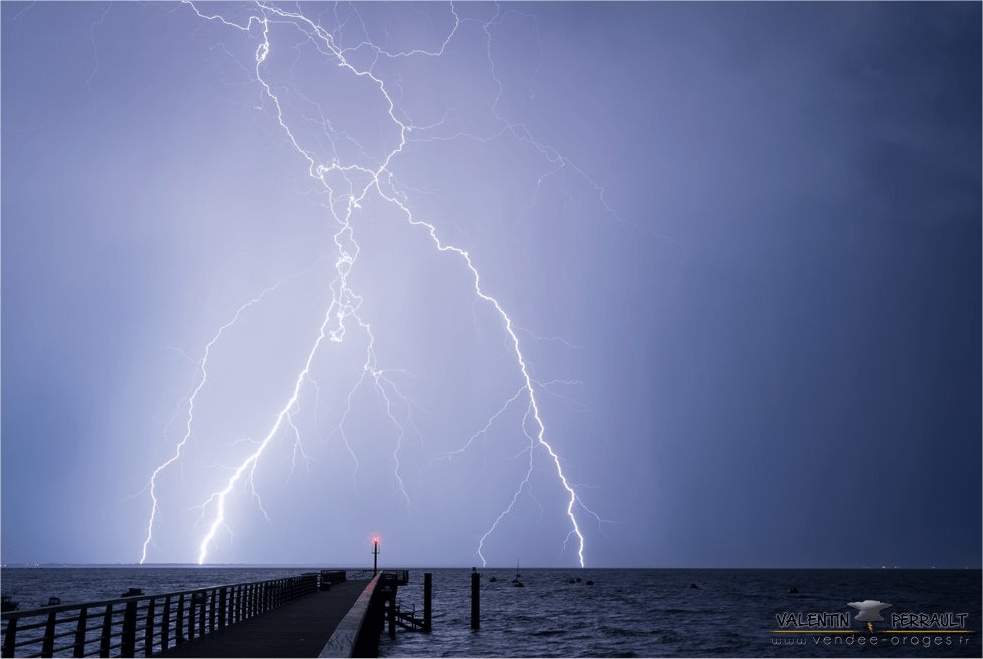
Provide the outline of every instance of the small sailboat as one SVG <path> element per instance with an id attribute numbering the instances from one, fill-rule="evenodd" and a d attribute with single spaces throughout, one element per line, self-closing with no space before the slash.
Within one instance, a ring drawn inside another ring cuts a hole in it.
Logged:
<path id="1" fill-rule="evenodd" d="M 520 581 L 519 567 L 519 563 L 517 558 L 516 572 L 516 576 L 512 581 L 512 585 L 516 587 L 524 587 L 524 584 Z"/>

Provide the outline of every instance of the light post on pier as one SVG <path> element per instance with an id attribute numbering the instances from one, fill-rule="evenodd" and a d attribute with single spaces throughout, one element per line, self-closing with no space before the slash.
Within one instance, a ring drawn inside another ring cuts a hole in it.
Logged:
<path id="1" fill-rule="evenodd" d="M 373 544 L 373 575 L 375 576 L 377 573 L 377 559 L 379 551 L 379 538 L 377 537 L 372 538 Z"/>

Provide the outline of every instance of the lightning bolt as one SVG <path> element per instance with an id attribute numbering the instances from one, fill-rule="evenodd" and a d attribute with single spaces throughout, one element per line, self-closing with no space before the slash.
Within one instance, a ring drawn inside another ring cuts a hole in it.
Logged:
<path id="1" fill-rule="evenodd" d="M 546 387 L 533 379 L 515 323 L 498 299 L 487 290 L 471 252 L 442 239 L 435 224 L 414 214 L 391 167 L 416 131 L 416 142 L 464 137 L 484 142 L 508 134 L 536 150 L 552 167 L 538 179 L 536 196 L 544 179 L 567 169 L 588 183 L 608 213 L 621 222 L 604 198 L 604 190 L 553 148 L 537 142 L 525 125 L 509 122 L 498 108 L 504 87 L 497 75 L 491 50 L 492 30 L 509 12 L 498 6 L 491 20 L 461 19 L 453 3 L 448 6 L 453 23 L 437 50 L 412 49 L 390 52 L 367 39 L 352 47 L 342 48 L 335 34 L 301 13 L 260 1 L 234 21 L 190 0 L 182 0 L 200 19 L 238 30 L 258 40 L 249 74 L 261 91 L 261 107 L 269 108 L 287 142 L 307 165 L 308 174 L 327 194 L 327 209 L 337 228 L 332 238 L 337 255 L 329 288 L 331 299 L 290 390 L 272 420 L 268 431 L 219 488 L 199 506 L 206 530 L 198 545 L 198 564 L 203 564 L 221 528 L 232 534 L 225 517 L 237 487 L 247 482 L 262 509 L 252 478 L 266 450 L 282 432 L 291 431 L 294 438 L 294 463 L 303 450 L 294 417 L 304 385 L 310 384 L 320 395 L 312 370 L 315 359 L 328 343 L 343 344 L 348 329 L 355 329 L 368 339 L 361 373 L 350 390 L 337 430 L 353 462 L 352 479 L 356 479 L 360 463 L 345 428 L 355 394 L 361 387 L 373 387 L 395 434 L 392 462 L 398 492 L 409 508 L 411 499 L 401 474 L 400 453 L 409 428 L 420 434 L 412 425 L 411 402 L 402 392 L 391 370 L 379 367 L 372 328 L 359 312 L 363 300 L 348 283 L 360 255 L 352 216 L 373 196 L 385 202 L 411 228 L 424 232 L 437 253 L 456 258 L 471 285 L 476 303 L 487 306 L 499 321 L 519 375 L 519 388 L 458 450 L 441 453 L 432 462 L 463 453 L 499 419 L 506 409 L 521 400 L 525 406 L 520 428 L 527 441 L 525 471 L 509 500 L 478 541 L 477 555 L 486 566 L 485 543 L 528 491 L 538 455 L 543 455 L 563 492 L 563 512 L 570 525 L 563 548 L 573 540 L 579 565 L 585 566 L 585 540 L 578 515 L 585 513 L 601 520 L 581 499 L 564 470 L 564 462 L 547 430 L 538 395 Z M 478 23 L 485 34 L 486 51 L 492 77 L 499 90 L 491 109 L 500 126 L 498 134 L 482 136 L 458 134 L 450 138 L 427 134 L 441 123 L 421 127 L 398 117 L 399 81 L 387 83 L 373 70 L 380 60 L 414 57 L 441 57 L 464 23 Z M 318 104 L 292 91 L 310 105 L 302 121 L 320 127 L 322 144 L 308 144 L 280 100 L 284 92 L 266 74 L 271 54 L 278 52 L 274 31 L 293 28 L 301 39 L 353 77 L 367 82 L 378 95 L 391 123 L 394 145 L 376 160 L 354 138 L 334 129 Z M 184 437 L 177 444 L 173 455 L 154 470 L 148 483 L 152 505 L 140 563 L 146 560 L 160 506 L 157 494 L 159 475 L 182 457 L 182 450 L 191 439 L 196 400 L 206 381 L 209 351 L 248 308 L 260 301 L 266 292 L 239 308 L 234 317 L 212 336 L 199 363 L 197 382 L 189 395 Z M 356 7 L 344 20 L 361 21 Z M 317 148 L 327 148 L 327 156 L 318 156 Z M 408 420 L 400 421 L 397 405 Z"/>
<path id="2" fill-rule="evenodd" d="M 222 325 L 205 347 L 203 356 L 198 363 L 198 373 L 197 384 L 193 386 L 187 397 L 188 407 L 184 435 L 175 447 L 174 454 L 153 471 L 148 482 L 148 489 L 152 504 L 145 539 L 143 543 L 140 564 L 144 564 L 147 558 L 147 550 L 153 539 L 153 528 L 159 509 L 159 501 L 156 494 L 158 478 L 163 471 L 180 459 L 184 447 L 191 440 L 195 406 L 198 395 L 206 383 L 208 376 L 207 364 L 210 352 L 226 330 L 236 324 L 245 311 L 259 302 L 269 293 L 277 289 L 284 282 L 282 281 L 266 289 L 258 296 L 247 302 L 238 308 L 231 320 Z"/>
<path id="3" fill-rule="evenodd" d="M 476 296 L 492 306 L 503 322 L 521 372 L 524 385 L 523 390 L 528 398 L 529 406 L 528 413 L 535 422 L 536 431 L 530 439 L 546 450 L 555 465 L 557 475 L 568 496 L 566 514 L 572 526 L 571 535 L 577 539 L 578 545 L 577 553 L 580 566 L 584 568 L 584 538 L 574 512 L 579 502 L 579 498 L 565 475 L 558 455 L 551 444 L 545 438 L 546 428 L 541 416 L 534 386 L 527 363 L 522 353 L 520 342 L 512 321 L 497 299 L 488 294 L 482 289 L 480 274 L 472 261 L 468 252 L 460 248 L 442 243 L 434 226 L 421 220 L 416 220 L 405 206 L 393 197 L 388 197 L 379 189 L 380 195 L 398 206 L 404 213 L 408 222 L 413 225 L 425 228 L 438 251 L 456 254 L 463 260 L 472 276 Z M 494 532 L 502 518 L 511 512 L 520 494 L 526 487 L 533 468 L 532 461 L 532 447 L 530 447 L 530 466 L 507 508 L 496 519 L 491 527 L 481 538 L 477 552 L 485 566 L 487 561 L 481 551 L 486 538 Z"/>

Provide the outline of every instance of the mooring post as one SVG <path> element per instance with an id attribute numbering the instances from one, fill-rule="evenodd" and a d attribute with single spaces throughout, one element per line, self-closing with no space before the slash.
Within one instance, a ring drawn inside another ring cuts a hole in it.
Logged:
<path id="1" fill-rule="evenodd" d="M 479 593 L 480 579 L 480 575 L 474 567 L 471 577 L 471 629 L 478 629 L 480 626 L 480 597 Z"/>
<path id="2" fill-rule="evenodd" d="M 422 631 L 427 632 L 431 632 L 432 604 L 432 573 L 424 573 L 424 595 L 423 624 Z"/>

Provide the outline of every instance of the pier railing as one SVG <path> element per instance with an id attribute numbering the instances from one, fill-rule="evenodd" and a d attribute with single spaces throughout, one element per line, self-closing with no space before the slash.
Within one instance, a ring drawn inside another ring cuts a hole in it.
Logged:
<path id="1" fill-rule="evenodd" d="M 275 608 L 289 601 L 318 590 L 319 574 L 311 573 L 292 577 L 256 582 L 212 587 L 148 596 L 141 595 L 81 604 L 49 606 L 32 610 L 3 612 L 0 617 L 3 628 L 2 656 L 52 657 L 57 656 L 146 657 Z"/>

